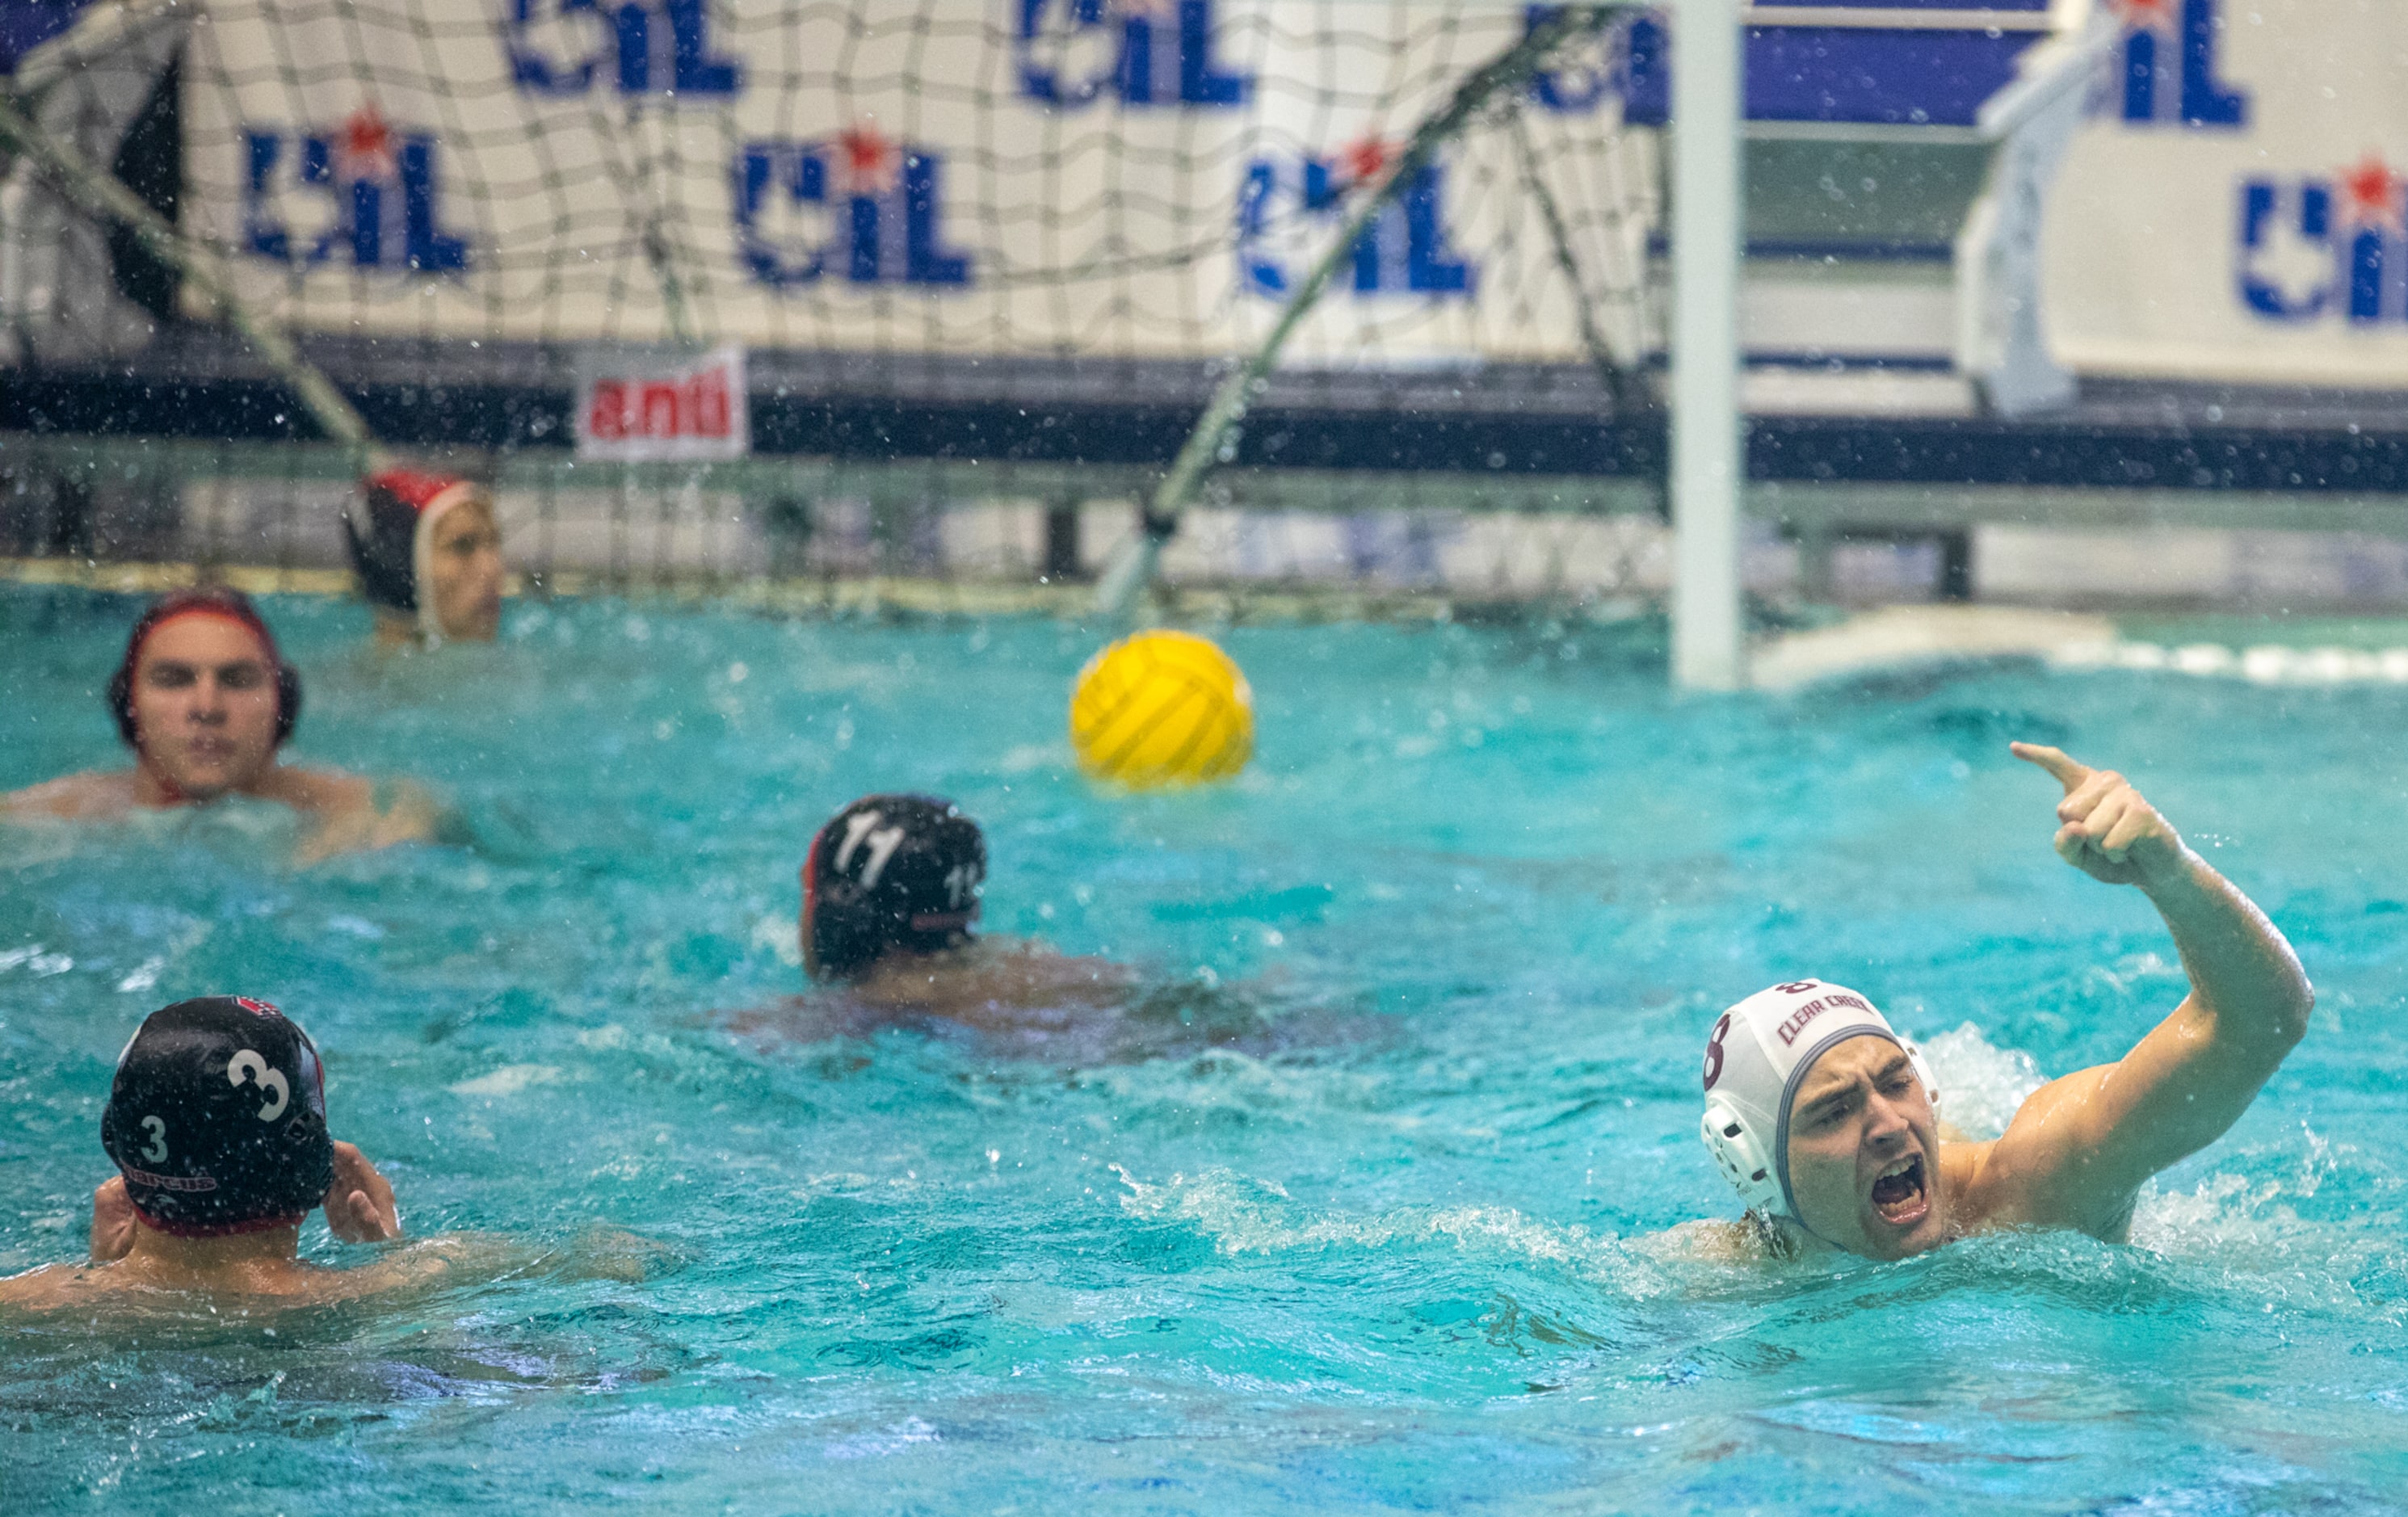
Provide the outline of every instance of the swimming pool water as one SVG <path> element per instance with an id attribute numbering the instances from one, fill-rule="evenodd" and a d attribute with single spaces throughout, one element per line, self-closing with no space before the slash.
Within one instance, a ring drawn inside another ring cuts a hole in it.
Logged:
<path id="1" fill-rule="evenodd" d="M 410 1230 L 483 1229 L 552 1252 L 494 1281 L 282 1321 L 0 1323 L 0 1506 L 11 1511 L 536 1510 L 616 1502 L 660 1511 L 2382 1510 L 2408 1508 L 2408 1044 L 2400 979 L 2408 901 L 2408 693 L 1997 668 L 1770 697 L 1672 698 L 1646 629 L 1268 628 L 1226 633 L 1258 695 L 1259 756 L 1242 782 L 1211 794 L 1115 798 L 1068 768 L 1066 684 L 1097 639 L 1048 621 L 847 625 L 593 602 L 514 608 L 499 647 L 380 663 L 352 606 L 292 598 L 269 608 L 308 682 L 296 757 L 428 780 L 459 809 L 468 838 L 292 870 L 279 817 L 239 806 L 101 832 L 0 828 L 0 1271 L 79 1257 L 111 1062 L 141 1014 L 185 995 L 245 991 L 281 1003 L 324 1051 L 334 1122 L 395 1180 Z M 1996 1123 L 2035 1079 L 2117 1055 L 2182 994 L 2169 941 L 2142 900 L 2077 877 L 2049 852 L 2053 785 L 2003 751 L 2022 736 L 2123 768 L 2292 936 L 2321 994 L 2313 1033 L 2232 1136 L 2159 1180 L 2128 1248 L 2056 1235 L 1985 1238 L 1901 1264 L 1730 1268 L 1668 1256 L 1650 1236 L 1736 1207 L 1695 1138 L 1697 1053 L 1714 1010 L 1773 979 L 1817 973 L 1864 988 L 1933 1050 L 1957 1121 Z M 740 1016 L 803 989 L 792 941 L 801 847 L 824 814 L 861 791 L 901 786 L 953 795 L 989 832 L 988 929 L 1120 958 L 1255 1008 L 1269 1029 L 1225 1049 L 1167 1022 L 1054 1046 L 919 1027 L 795 1044 Z M 0 594 L 0 786 L 120 759 L 97 696 L 130 611 L 122 600 L 23 589 Z M 609 1278 L 632 1245 L 603 1227 L 653 1241 L 644 1280 Z M 358 1257 L 312 1222 L 304 1250 L 328 1263 Z"/>

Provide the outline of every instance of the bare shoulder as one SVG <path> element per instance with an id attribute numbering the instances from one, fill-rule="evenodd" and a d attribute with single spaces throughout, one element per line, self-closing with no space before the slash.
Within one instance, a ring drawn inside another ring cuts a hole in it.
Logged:
<path id="1" fill-rule="evenodd" d="M 70 1306 L 91 1299 L 96 1292 L 85 1287 L 84 1281 L 98 1272 L 94 1267 L 53 1264 L 0 1280 L 0 1308 L 28 1312 L 42 1312 Z"/>
<path id="2" fill-rule="evenodd" d="M 821 1042 L 844 1038 L 869 1037 L 892 1019 L 889 1011 L 846 995 L 825 993 L 784 997 L 768 1005 L 724 1014 L 724 1023 L 730 1032 L 761 1045 Z"/>
<path id="3" fill-rule="evenodd" d="M 1957 1232 L 1977 1231 L 1989 1224 L 1989 1214 L 1997 1206 L 1988 1190 L 1991 1178 L 1991 1161 L 1998 1140 L 1970 1141 L 1942 1138 L 1939 1158 L 1944 1193 L 1948 1196 Z"/>
<path id="4" fill-rule="evenodd" d="M 1107 958 L 1064 955 L 1042 942 L 1005 940 L 973 947 L 967 966 L 986 977 L 994 987 L 1025 1001 L 1060 997 L 1097 1004 L 1117 1004 L 1125 993 L 1140 981 L 1136 969 Z"/>
<path id="5" fill-rule="evenodd" d="M 1039 943 L 1001 939 L 984 939 L 943 953 L 896 956 L 882 962 L 851 987 L 854 1000 L 889 1015 L 933 1015 L 998 1031 L 1019 1030 L 1032 1014 L 1049 1022 L 1068 1013 L 1120 1007 L 1138 980 L 1134 970 L 1107 959 L 1065 956 Z"/>
<path id="6" fill-rule="evenodd" d="M 230 1280 L 213 1287 L 192 1282 L 165 1283 L 118 1264 L 53 1265 L 0 1281 L 0 1310 L 37 1313 L 109 1304 L 118 1311 L 183 1311 L 236 1297 L 246 1310 L 280 1310 L 334 1306 L 400 1295 L 465 1278 L 488 1279 L 503 1275 L 535 1256 L 528 1249 L 492 1235 L 445 1234 L 397 1245 L 369 1264 L 342 1268 L 290 1264 L 267 1275 Z"/>
<path id="7" fill-rule="evenodd" d="M 1998 1143 L 2013 1151 L 2053 1138 L 2071 1118 L 2084 1109 L 2118 1068 L 2114 1063 L 2080 1069 L 2042 1084 L 2023 1101 Z"/>
<path id="8" fill-rule="evenodd" d="M 0 1281 L 0 1307 L 33 1313 L 88 1307 L 110 1301 L 126 1301 L 153 1292 L 155 1287 L 119 1263 L 87 1262 L 46 1266 Z"/>
<path id="9" fill-rule="evenodd" d="M 373 809 L 375 788 L 372 780 L 338 770 L 304 768 L 296 766 L 277 765 L 259 786 L 258 794 L 302 810 L 327 817 Z"/>
<path id="10" fill-rule="evenodd" d="M 404 780 L 381 787 L 367 779 L 335 770 L 279 769 L 278 777 L 265 793 L 316 819 L 317 826 L 298 850 L 297 862 L 308 865 L 339 853 L 372 851 L 436 837 L 442 820 L 442 808 L 423 787 Z"/>
<path id="11" fill-rule="evenodd" d="M 390 1249 L 375 1262 L 348 1269 L 324 1271 L 321 1284 L 322 1300 L 353 1299 L 411 1290 L 467 1279 L 487 1279 L 501 1276 L 537 1257 L 533 1251 L 494 1234 L 452 1233 L 409 1241 Z"/>
<path id="12" fill-rule="evenodd" d="M 1752 1216 L 1737 1221 L 1703 1220 L 1685 1223 L 1638 1241 L 1636 1248 L 1659 1261 L 1718 1264 L 1743 1264 L 1768 1262 L 1787 1256 L 1784 1245 L 1768 1227 Z"/>
<path id="13" fill-rule="evenodd" d="M 380 847 L 393 842 L 425 839 L 436 836 L 444 821 L 444 808 L 429 791 L 413 780 L 404 780 L 393 781 L 388 803 L 379 820 L 381 832 Z"/>
<path id="14" fill-rule="evenodd" d="M 93 819 L 122 816 L 135 807 L 133 771 L 88 771 L 66 776 L 0 795 L 0 814 L 17 818 Z"/>
<path id="15" fill-rule="evenodd" d="M 2129 1197 L 2093 1195 L 2085 1160 L 2090 1149 L 2083 1129 L 2087 1111 L 2118 1066 L 2103 1065 L 2079 1070 L 2048 1082 L 2025 1099 L 2000 1138 L 1986 1142 L 1942 1145 L 1942 1162 L 1963 1231 L 2018 1226 L 2067 1226 L 2096 1233 L 2111 1226 Z"/>

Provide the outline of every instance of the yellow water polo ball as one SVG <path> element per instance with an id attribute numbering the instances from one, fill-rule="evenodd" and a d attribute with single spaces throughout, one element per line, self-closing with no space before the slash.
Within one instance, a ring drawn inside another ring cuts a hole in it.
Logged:
<path id="1" fill-rule="evenodd" d="M 1168 629 L 1137 633 L 1101 650 L 1077 676 L 1070 708 L 1070 736 L 1081 767 L 1091 776 L 1136 790 L 1214 781 L 1237 774 L 1251 757 L 1254 737 L 1252 693 L 1242 672 L 1218 646 L 1204 637 Z"/>

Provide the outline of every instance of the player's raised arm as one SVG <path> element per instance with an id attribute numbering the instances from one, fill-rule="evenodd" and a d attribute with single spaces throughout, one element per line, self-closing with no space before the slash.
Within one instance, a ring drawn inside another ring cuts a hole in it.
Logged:
<path id="1" fill-rule="evenodd" d="M 2122 1225 L 2136 1192 L 2149 1177 L 2217 1138 L 2238 1119 L 2305 1030 L 2314 993 L 2289 944 L 2261 911 L 2197 853 L 2120 773 L 2090 768 L 2055 748 L 2017 742 L 2012 751 L 2057 779 L 2063 790 L 2054 847 L 2066 861 L 2104 882 L 2137 885 L 2158 910 L 2174 937 L 2191 989 L 2180 1005 L 2120 1060 L 2056 1081 L 2028 1101 L 1985 1165 L 1991 1181 L 2012 1195 L 2001 1210 L 2022 1221 L 2110 1234 Z"/>

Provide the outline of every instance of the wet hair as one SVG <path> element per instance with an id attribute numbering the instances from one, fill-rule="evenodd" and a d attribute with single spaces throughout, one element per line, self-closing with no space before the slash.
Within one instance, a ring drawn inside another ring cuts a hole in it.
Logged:
<path id="1" fill-rule="evenodd" d="M 106 698 L 124 744 L 139 751 L 140 740 L 134 711 L 133 690 L 142 648 L 151 633 L 169 620 L 190 613 L 214 615 L 244 625 L 258 638 L 272 670 L 278 700 L 276 743 L 280 746 L 292 734 L 302 707 L 302 689 L 298 671 L 283 660 L 273 635 L 249 597 L 226 586 L 173 591 L 157 598 L 140 614 L 131 630 L 122 661 L 107 686 Z"/>
<path id="2" fill-rule="evenodd" d="M 947 800 L 923 795 L 887 794 L 863 796 L 839 810 L 811 839 L 803 866 L 802 941 L 810 972 L 825 979 L 859 975 L 890 952 L 932 953 L 968 942 L 978 914 L 986 865 L 983 838 L 976 823 Z"/>
<path id="3" fill-rule="evenodd" d="M 333 1181 L 333 1150 L 325 1115 L 322 1071 L 314 1045 L 301 1028 L 272 1005 L 248 997 L 216 996 L 174 1003 L 147 1017 L 121 1055 L 102 1119 L 102 1145 L 124 1178 L 129 1198 L 143 1221 L 161 1231 L 186 1237 L 224 1236 L 296 1224 L 322 1200 Z"/>

